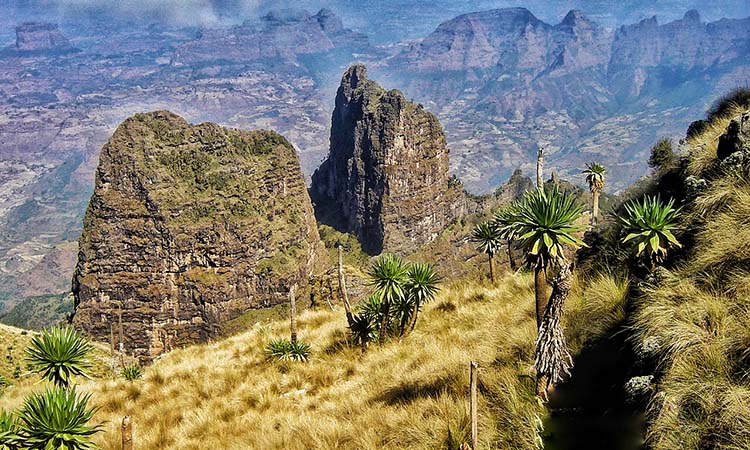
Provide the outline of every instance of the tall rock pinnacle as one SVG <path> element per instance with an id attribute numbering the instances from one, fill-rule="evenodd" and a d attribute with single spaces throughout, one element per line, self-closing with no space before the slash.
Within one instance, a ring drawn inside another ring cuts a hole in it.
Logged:
<path id="1" fill-rule="evenodd" d="M 366 68 L 355 64 L 344 73 L 336 98 L 332 121 L 329 156 L 312 177 L 311 193 L 319 220 L 356 235 L 368 253 L 377 254 L 384 250 L 397 252 L 409 249 L 432 240 L 455 218 L 462 213 L 465 203 L 459 183 L 451 181 L 448 172 L 448 150 L 442 128 L 436 117 L 420 105 L 407 101 L 399 90 L 387 91 L 368 78 Z"/>

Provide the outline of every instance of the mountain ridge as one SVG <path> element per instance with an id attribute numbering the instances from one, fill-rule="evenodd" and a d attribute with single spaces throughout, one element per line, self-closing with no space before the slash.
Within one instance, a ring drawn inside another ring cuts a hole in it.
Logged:
<path id="1" fill-rule="evenodd" d="M 647 171 L 642 157 L 649 143 L 664 135 L 678 135 L 711 99 L 750 80 L 750 18 L 703 22 L 696 11 L 687 11 L 682 18 L 662 25 L 654 17 L 612 31 L 598 25 L 579 11 L 572 10 L 555 25 L 538 20 L 527 8 L 505 8 L 465 14 L 440 24 L 431 34 L 388 59 L 378 74 L 433 110 L 443 122 L 455 157 L 451 162 L 451 172 L 459 174 L 469 190 L 485 193 L 519 166 L 530 170 L 538 146 L 547 147 L 547 163 L 561 170 L 561 176 L 570 177 L 588 161 L 597 159 L 614 168 L 610 185 L 620 190 Z"/>

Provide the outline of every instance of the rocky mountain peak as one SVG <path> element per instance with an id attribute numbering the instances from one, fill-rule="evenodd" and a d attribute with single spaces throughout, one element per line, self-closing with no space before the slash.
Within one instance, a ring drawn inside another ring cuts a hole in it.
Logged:
<path id="1" fill-rule="evenodd" d="M 261 21 L 269 25 L 283 24 L 293 22 L 302 22 L 310 20 L 312 17 L 308 11 L 300 9 L 276 9 L 268 12 L 263 16 L 261 17 Z"/>
<path id="2" fill-rule="evenodd" d="M 247 132 L 207 123 L 194 126 L 172 113 L 162 111 L 132 116 L 120 125 L 101 152 L 94 191 L 85 216 L 73 286 L 75 298 L 74 325 L 94 337 L 106 342 L 111 328 L 122 322 L 127 353 L 145 361 L 182 344 L 204 341 L 217 335 L 221 324 L 249 310 L 286 302 L 289 286 L 305 284 L 314 264 L 319 239 L 312 208 L 294 148 L 281 135 L 265 130 Z"/>
<path id="3" fill-rule="evenodd" d="M 314 16 L 320 25 L 324 32 L 329 33 L 338 33 L 344 30 L 343 22 L 332 10 L 327 8 L 323 8 Z"/>
<path id="4" fill-rule="evenodd" d="M 683 20 L 687 22 L 697 23 L 701 23 L 701 17 L 698 11 L 694 9 L 687 11 L 684 15 Z"/>
<path id="5" fill-rule="evenodd" d="M 500 17 L 510 22 L 518 24 L 535 24 L 540 22 L 538 18 L 529 10 L 523 7 L 512 7 L 508 8 L 502 8 L 495 10 L 496 17 Z"/>
<path id="6" fill-rule="evenodd" d="M 342 78 L 339 89 L 342 94 L 347 98 L 351 98 L 354 91 L 359 87 L 361 83 L 367 81 L 367 70 L 365 66 L 360 64 L 350 66 L 343 75 Z"/>
<path id="7" fill-rule="evenodd" d="M 579 28 L 587 28 L 598 27 L 598 25 L 591 21 L 582 11 L 578 10 L 572 10 L 568 12 L 568 13 L 560 23 L 559 26 L 562 28 L 566 28 L 572 30 Z"/>
<path id="8" fill-rule="evenodd" d="M 399 252 L 431 241 L 454 219 L 462 213 L 466 205 L 460 185 L 451 182 L 448 172 L 448 150 L 442 128 L 436 117 L 420 105 L 407 101 L 399 90 L 387 91 L 368 78 L 364 65 L 354 65 L 344 73 L 337 95 L 332 120 L 329 155 L 312 177 L 311 194 L 319 220 L 358 237 L 364 250 L 374 255 L 384 251 Z"/>
<path id="9" fill-rule="evenodd" d="M 271 58 L 283 62 L 291 62 L 295 65 L 299 64 L 298 55 L 334 53 L 338 50 L 349 52 L 353 49 L 364 49 L 369 48 L 367 37 L 344 27 L 341 19 L 328 9 L 321 9 L 315 16 L 303 9 L 282 9 L 269 11 L 257 21 L 246 20 L 242 25 L 226 29 L 208 30 L 202 33 L 198 39 L 186 42 L 178 46 L 172 59 L 173 65 L 194 64 L 202 64 L 209 61 L 230 61 L 236 63 L 245 63 L 266 58 Z"/>

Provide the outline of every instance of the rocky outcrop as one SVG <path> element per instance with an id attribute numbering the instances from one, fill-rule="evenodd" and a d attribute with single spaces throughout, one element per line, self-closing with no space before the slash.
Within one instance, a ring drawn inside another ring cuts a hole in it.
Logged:
<path id="1" fill-rule="evenodd" d="M 744 113 L 731 120 L 727 128 L 725 133 L 720 136 L 717 145 L 717 157 L 722 160 L 727 158 L 737 152 L 750 152 L 750 113 Z"/>
<path id="2" fill-rule="evenodd" d="M 547 166 L 556 169 L 564 179 L 578 177 L 582 166 L 594 159 L 611 168 L 610 189 L 621 190 L 648 170 L 641 151 L 652 144 L 655 136 L 676 136 L 692 118 L 721 93 L 746 83 L 750 63 L 750 19 L 724 19 L 706 24 L 694 10 L 681 19 L 660 25 L 654 18 L 612 32 L 573 9 L 557 24 L 545 23 L 524 8 L 505 8 L 461 15 L 439 25 L 434 32 L 389 60 L 382 76 L 434 111 L 445 127 L 454 157 L 451 168 L 472 192 L 488 192 L 509 176 L 515 168 L 532 169 L 539 144 L 548 150 Z M 673 119 L 659 122 L 652 118 L 668 116 Z"/>
<path id="3" fill-rule="evenodd" d="M 315 204 L 318 217 L 343 231 L 355 233 L 367 253 L 377 254 L 384 250 L 398 252 L 413 249 L 435 238 L 439 232 L 463 211 L 466 205 L 460 184 L 448 176 L 448 150 L 442 128 L 436 117 L 419 105 L 406 100 L 399 90 L 387 91 L 368 78 L 365 67 L 357 64 L 347 70 L 338 89 L 332 120 L 329 155 L 312 177 L 311 195 Z"/>
<path id="4" fill-rule="evenodd" d="M 111 326 L 117 331 L 121 314 L 127 352 L 145 361 L 182 344 L 204 341 L 218 334 L 218 325 L 249 310 L 287 301 L 287 292 L 293 284 L 305 284 L 312 270 L 319 240 L 315 220 L 295 150 L 282 136 L 270 131 L 245 132 L 208 123 L 192 125 L 168 111 L 134 115 L 121 124 L 101 152 L 95 188 L 85 217 L 73 287 L 75 298 L 74 325 L 96 339 L 109 340 Z"/>
<path id="5" fill-rule="evenodd" d="M 246 21 L 242 25 L 228 29 L 204 30 L 198 39 L 180 45 L 175 52 L 172 62 L 175 65 L 191 65 L 218 62 L 246 63 L 263 59 L 274 59 L 297 62 L 297 55 L 319 54 L 345 48 L 364 48 L 369 46 L 367 37 L 344 27 L 341 20 L 330 9 L 321 9 L 315 16 L 303 10 L 270 11 L 258 21 Z"/>
<path id="6" fill-rule="evenodd" d="M 35 22 L 27 22 L 16 27 L 16 41 L 15 50 L 21 52 L 61 52 L 68 51 L 72 49 L 69 42 L 58 29 L 58 25 L 49 23 Z"/>

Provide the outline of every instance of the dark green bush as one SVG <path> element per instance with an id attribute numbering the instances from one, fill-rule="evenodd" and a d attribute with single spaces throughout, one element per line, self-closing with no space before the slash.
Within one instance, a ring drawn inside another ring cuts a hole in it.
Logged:
<path id="1" fill-rule="evenodd" d="M 667 169 L 675 165 L 676 159 L 671 140 L 667 138 L 660 138 L 657 142 L 651 149 L 648 165 L 653 168 L 658 170 Z"/>
<path id="2" fill-rule="evenodd" d="M 292 342 L 284 338 L 271 340 L 267 345 L 265 350 L 266 354 L 269 359 L 276 359 L 282 361 L 292 361 L 307 362 L 311 353 L 311 345 L 302 341 Z"/>
<path id="3" fill-rule="evenodd" d="M 91 441 L 91 436 L 102 430 L 100 425 L 91 426 L 87 425 L 97 410 L 88 406 L 90 395 L 78 395 L 75 390 L 57 387 L 53 389 L 47 389 L 41 393 L 35 393 L 26 398 L 23 405 L 18 413 L 18 433 L 22 442 L 21 448 L 31 450 L 63 449 L 70 450 L 88 450 L 97 448 Z"/>
<path id="4" fill-rule="evenodd" d="M 137 365 L 128 365 L 123 368 L 121 373 L 123 378 L 128 381 L 132 382 L 138 379 L 142 378 L 143 375 L 141 367 Z"/>
<path id="5" fill-rule="evenodd" d="M 74 375 L 87 377 L 87 372 L 91 367 L 89 355 L 93 348 L 89 341 L 69 326 L 58 326 L 43 331 L 40 335 L 33 337 L 30 345 L 26 350 L 28 363 L 32 372 L 41 374 L 42 378 L 53 383 L 57 386 L 68 387 Z"/>

